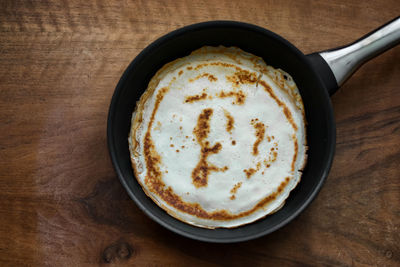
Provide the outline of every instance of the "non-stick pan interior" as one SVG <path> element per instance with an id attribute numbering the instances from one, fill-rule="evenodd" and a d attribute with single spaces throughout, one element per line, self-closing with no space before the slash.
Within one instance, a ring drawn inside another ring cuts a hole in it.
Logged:
<path id="1" fill-rule="evenodd" d="M 142 51 L 126 70 L 116 88 L 110 107 L 108 122 L 108 143 L 111 157 L 117 173 L 123 185 L 131 197 L 146 214 L 165 227 L 175 232 L 188 237 L 200 240 L 214 242 L 236 242 L 252 239 L 269 233 L 281 227 L 290 221 L 309 204 L 319 190 L 328 173 L 333 158 L 335 141 L 335 127 L 330 99 L 321 81 L 309 64 L 306 57 L 298 50 L 284 39 L 264 29 L 252 25 L 235 22 L 207 22 L 186 27 L 173 32 L 159 39 Z M 144 193 L 134 177 L 130 161 L 127 138 L 130 128 L 131 115 L 136 103 L 146 88 L 149 81 L 156 71 L 165 64 L 177 58 L 187 55 L 192 51 L 205 45 L 212 45 L 237 46 L 243 50 L 264 58 L 267 64 L 283 69 L 292 75 L 300 90 L 305 107 L 307 122 L 308 161 L 301 181 L 292 193 L 281 210 L 254 223 L 232 229 L 205 229 L 192 226 L 179 221 L 170 216 L 155 204 Z"/>

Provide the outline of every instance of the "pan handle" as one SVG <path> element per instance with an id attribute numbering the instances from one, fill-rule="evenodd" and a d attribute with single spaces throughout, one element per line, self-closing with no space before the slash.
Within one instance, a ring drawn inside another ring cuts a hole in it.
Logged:
<path id="1" fill-rule="evenodd" d="M 307 57 L 324 82 L 330 95 L 334 94 L 341 85 L 362 65 L 367 61 L 377 56 L 400 43 L 400 17 L 397 17 L 376 30 L 368 34 L 351 44 L 341 47 L 329 50 L 319 52 L 307 55 Z"/>

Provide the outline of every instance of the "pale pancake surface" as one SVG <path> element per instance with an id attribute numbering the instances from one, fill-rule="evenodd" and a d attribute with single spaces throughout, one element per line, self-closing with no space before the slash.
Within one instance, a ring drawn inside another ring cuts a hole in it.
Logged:
<path id="1" fill-rule="evenodd" d="M 146 194 L 158 205 L 175 218 L 190 224 L 205 228 L 228 227 L 235 227 L 250 223 L 276 211 L 283 205 L 290 192 L 300 181 L 302 170 L 306 162 L 306 139 L 304 110 L 302 100 L 297 87 L 291 76 L 285 72 L 267 65 L 261 58 L 245 52 L 237 47 L 204 47 L 192 52 L 189 56 L 175 60 L 161 68 L 151 80 L 146 91 L 142 96 L 133 114 L 129 143 L 132 164 L 137 179 Z"/>

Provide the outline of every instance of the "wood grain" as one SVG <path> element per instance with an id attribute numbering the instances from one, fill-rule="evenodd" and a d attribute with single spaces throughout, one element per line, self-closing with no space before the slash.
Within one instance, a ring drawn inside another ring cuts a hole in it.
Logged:
<path id="1" fill-rule="evenodd" d="M 207 20 L 224 19 L 250 22 L 274 31 L 286 38 L 306 53 L 330 48 L 350 42 L 398 15 L 400 8 L 397 0 L 371 1 L 277 1 L 187 0 L 165 1 L 77 1 L 14 1 L 0 2 L 0 266 L 60 266 L 113 265 L 158 266 L 242 266 L 304 266 L 308 265 L 331 266 L 400 266 L 400 260 L 400 52 L 399 47 L 389 51 L 362 67 L 332 98 L 337 124 L 337 150 L 331 173 L 323 189 L 310 207 L 288 226 L 266 237 L 243 243 L 226 245 L 197 242 L 173 234 L 147 218 L 129 198 L 117 179 L 109 158 L 106 143 L 106 122 L 108 107 L 114 88 L 126 66 L 143 48 L 159 36 L 184 25 Z"/>

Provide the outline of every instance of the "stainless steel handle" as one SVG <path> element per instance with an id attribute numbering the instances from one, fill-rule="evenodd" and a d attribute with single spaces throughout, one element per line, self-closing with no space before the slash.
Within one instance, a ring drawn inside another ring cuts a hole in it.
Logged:
<path id="1" fill-rule="evenodd" d="M 376 56 L 397 45 L 400 43 L 400 17 L 396 18 L 375 31 L 368 34 L 352 44 L 336 49 L 325 51 L 319 53 L 329 66 L 335 77 L 338 86 L 341 86 L 362 64 Z"/>

